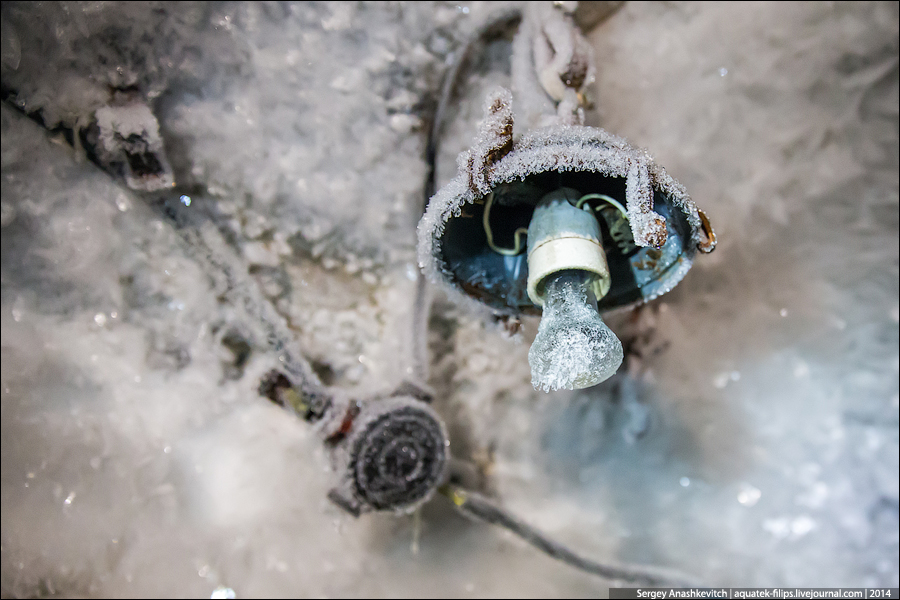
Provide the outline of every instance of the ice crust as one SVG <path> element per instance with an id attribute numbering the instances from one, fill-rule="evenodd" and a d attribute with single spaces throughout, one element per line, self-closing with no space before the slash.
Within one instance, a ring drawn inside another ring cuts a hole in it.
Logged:
<path id="1" fill-rule="evenodd" d="M 2 3 L 2 82 L 24 94 L 2 107 L 2 311 L 0 596 L 7 597 L 207 597 L 231 589 L 236 597 L 423 597 L 438 589 L 458 597 L 599 597 L 609 583 L 573 570 L 492 528 L 457 517 L 438 495 L 416 519 L 374 514 L 353 520 L 324 499 L 334 482 L 317 433 L 257 395 L 258 379 L 280 361 L 255 341 L 241 370 L 228 339 L 265 333 L 239 330 L 238 310 L 217 298 L 234 282 L 210 277 L 168 221 L 10 105 L 40 108 L 45 124 L 71 123 L 109 103 L 109 88 L 137 82 L 147 93 L 178 182 L 186 182 L 195 208 L 210 201 L 224 213 L 236 262 L 284 315 L 321 376 L 353 397 L 393 390 L 408 366 L 405 348 L 415 275 L 413 230 L 421 203 L 425 128 L 415 124 L 452 51 L 485 20 L 494 3 Z M 714 586 L 897 587 L 900 580 L 900 432 L 898 428 L 898 3 L 631 3 L 588 35 L 599 63 L 586 121 L 647 148 L 705 209 L 721 237 L 717 251 L 698 260 L 679 287 L 638 311 L 605 317 L 627 350 L 617 375 L 592 389 L 543 393 L 532 389 L 528 353 L 539 322 L 529 318 L 512 338 L 436 290 L 428 348 L 435 410 L 447 423 L 453 457 L 471 460 L 476 479 L 518 516 L 591 557 L 675 567 Z M 512 84 L 500 39 L 464 78 L 441 140 L 438 188 L 454 177 L 456 155 L 471 144 L 488 90 Z M 418 530 L 419 554 L 409 551 Z"/>
<path id="2" fill-rule="evenodd" d="M 582 272 L 564 272 L 550 278 L 546 285 L 543 310 L 538 332 L 528 354 L 534 388 L 547 392 L 563 389 L 580 389 L 595 385 L 614 375 L 623 360 L 623 350 L 621 342 L 605 324 L 596 309 L 596 301 L 588 288 L 590 274 Z"/>

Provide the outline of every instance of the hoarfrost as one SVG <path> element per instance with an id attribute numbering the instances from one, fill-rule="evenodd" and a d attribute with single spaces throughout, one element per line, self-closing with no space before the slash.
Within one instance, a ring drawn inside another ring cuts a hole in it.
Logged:
<path id="1" fill-rule="evenodd" d="M 242 597 L 459 595 L 473 589 L 483 597 L 598 596 L 604 584 L 453 514 L 437 500 L 423 508 L 419 554 L 408 554 L 414 523 L 385 514 L 350 520 L 325 501 L 332 475 L 312 432 L 257 396 L 258 378 L 279 361 L 220 296 L 229 282 L 212 281 L 166 217 L 138 195 L 115 184 L 30 120 L 79 131 L 116 90 L 135 85 L 157 119 L 177 183 L 165 205 L 193 214 L 213 205 L 238 258 L 251 239 L 267 259 L 244 268 L 286 320 L 320 376 L 348 393 L 369 394 L 397 384 L 409 366 L 406 339 L 414 283 L 407 277 L 425 170 L 423 129 L 412 121 L 431 100 L 450 52 L 488 18 L 492 3 L 455 4 L 199 3 L 3 3 L 3 91 L 15 90 L 2 108 L 2 420 L 2 596 L 207 596 L 224 587 Z M 538 322 L 526 319 L 521 333 L 508 339 L 437 293 L 428 340 L 436 410 L 449 422 L 453 456 L 471 458 L 480 479 L 519 516 L 592 556 L 674 566 L 712 585 L 898 586 L 898 144 L 898 3 L 687 3 L 629 3 L 588 35 L 598 61 L 588 121 L 650 150 L 707 212 L 724 242 L 659 304 L 606 319 L 624 343 L 622 372 L 593 389 L 547 395 L 532 390 L 527 354 Z M 486 52 L 455 101 L 441 151 L 438 187 L 453 176 L 453 157 L 473 140 L 486 91 L 511 82 L 505 54 Z M 525 133 L 544 108 L 515 105 L 518 132 Z M 635 428 L 634 402 L 648 411 Z M 650 180 L 667 181 L 665 171 L 649 171 Z"/>
<path id="2" fill-rule="evenodd" d="M 592 294 L 587 288 L 589 276 L 585 273 L 564 272 L 547 281 L 542 316 L 537 335 L 529 351 L 533 387 L 547 392 L 562 389 L 580 389 L 595 385 L 611 377 L 621 364 L 623 357 L 622 344 L 609 328 L 605 325 L 596 309 Z"/>

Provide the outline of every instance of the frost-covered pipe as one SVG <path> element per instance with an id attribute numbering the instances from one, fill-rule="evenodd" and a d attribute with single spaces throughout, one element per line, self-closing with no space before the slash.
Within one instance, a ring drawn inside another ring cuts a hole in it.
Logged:
<path id="1" fill-rule="evenodd" d="M 585 92 L 597 77 L 592 48 L 576 23 L 573 14 L 578 2 L 535 2 L 526 4 L 522 26 L 513 45 L 512 68 L 513 91 L 516 97 L 518 118 L 530 128 L 551 125 L 584 125 Z"/>

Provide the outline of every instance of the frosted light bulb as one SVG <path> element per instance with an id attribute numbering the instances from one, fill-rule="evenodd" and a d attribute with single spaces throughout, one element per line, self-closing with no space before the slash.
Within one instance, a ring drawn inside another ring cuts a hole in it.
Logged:
<path id="1" fill-rule="evenodd" d="M 543 298 L 543 312 L 537 335 L 529 351 L 533 387 L 547 392 L 560 389 L 580 389 L 595 385 L 607 379 L 615 373 L 623 360 L 623 350 L 621 342 L 602 320 L 596 308 L 596 300 L 590 288 L 592 274 L 585 271 L 567 270 L 547 278 Z"/>

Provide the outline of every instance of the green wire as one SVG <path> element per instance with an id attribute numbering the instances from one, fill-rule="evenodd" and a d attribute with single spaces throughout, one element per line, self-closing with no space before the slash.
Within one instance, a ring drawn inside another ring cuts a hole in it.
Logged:
<path id="1" fill-rule="evenodd" d="M 622 215 L 627 221 L 628 217 L 627 211 L 623 205 L 613 198 L 605 194 L 591 193 L 593 194 L 588 194 L 581 197 L 576 204 L 576 208 L 581 208 L 584 202 L 588 200 L 595 199 L 603 200 L 609 203 L 619 210 Z M 599 211 L 599 206 L 594 209 Z"/>
<path id="2" fill-rule="evenodd" d="M 489 219 L 490 210 L 493 200 L 493 191 L 487 195 L 485 202 L 485 207 L 483 215 L 483 225 L 485 232 L 488 246 L 494 251 L 502 255 L 509 256 L 515 256 L 521 253 L 522 249 L 522 235 L 527 233 L 528 229 L 523 227 L 517 229 L 514 233 L 514 248 L 510 249 L 498 247 L 494 244 L 492 232 Z"/>
<path id="3" fill-rule="evenodd" d="M 505 256 L 515 256 L 521 253 L 523 249 L 522 238 L 523 234 L 527 234 L 528 229 L 524 227 L 518 228 L 514 233 L 514 247 L 511 249 L 499 247 L 494 243 L 492 230 L 490 223 L 490 211 L 493 201 L 494 195 L 491 191 L 485 198 L 485 206 L 483 214 L 483 226 L 485 233 L 488 246 L 494 251 Z M 585 202 L 592 199 L 603 200 L 614 206 L 623 216 L 627 221 L 628 217 L 627 211 L 623 205 L 613 198 L 604 194 L 593 193 L 582 196 L 575 205 L 579 210 Z M 598 206 L 593 210 L 597 211 L 601 208 Z"/>

